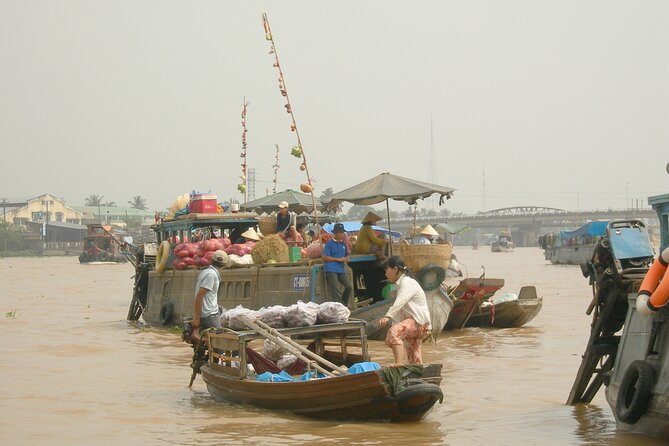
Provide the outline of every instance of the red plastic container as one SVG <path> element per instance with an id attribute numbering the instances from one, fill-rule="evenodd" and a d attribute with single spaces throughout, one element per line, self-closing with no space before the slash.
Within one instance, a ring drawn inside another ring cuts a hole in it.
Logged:
<path id="1" fill-rule="evenodd" d="M 190 213 L 217 213 L 217 196 L 210 194 L 198 194 L 196 195 L 191 195 L 190 201 L 188 205 L 188 209 Z"/>

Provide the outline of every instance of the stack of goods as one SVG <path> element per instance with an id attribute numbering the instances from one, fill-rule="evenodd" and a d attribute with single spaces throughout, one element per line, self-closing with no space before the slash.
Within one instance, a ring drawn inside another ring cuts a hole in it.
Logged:
<path id="1" fill-rule="evenodd" d="M 221 250 L 225 251 L 230 246 L 230 240 L 226 238 L 220 239 L 211 239 L 196 243 L 182 243 L 177 245 L 174 249 L 174 254 L 175 258 L 172 263 L 172 267 L 177 270 L 192 269 L 200 267 L 208 267 L 211 263 L 211 258 L 216 250 Z"/>
<path id="2" fill-rule="evenodd" d="M 233 309 L 224 311 L 221 317 L 221 326 L 236 330 L 248 330 L 242 319 L 242 315 L 251 319 L 256 318 L 274 328 L 311 326 L 317 324 L 347 322 L 350 315 L 350 310 L 340 302 L 325 302 L 319 305 L 315 303 L 298 301 L 297 303 L 287 307 L 278 305 L 258 310 L 251 310 L 239 305 Z"/>

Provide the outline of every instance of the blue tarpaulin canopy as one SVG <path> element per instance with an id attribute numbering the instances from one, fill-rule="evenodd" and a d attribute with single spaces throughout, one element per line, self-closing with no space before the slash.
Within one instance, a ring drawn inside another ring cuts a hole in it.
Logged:
<path id="1" fill-rule="evenodd" d="M 589 222 L 575 230 L 569 231 L 560 231 L 560 239 L 565 240 L 572 238 L 583 236 L 602 236 L 606 235 L 606 228 L 609 222 L 607 221 L 595 221 L 593 222 Z"/>
<path id="2" fill-rule="evenodd" d="M 362 228 L 362 223 L 354 221 L 339 222 L 344 225 L 344 229 L 347 233 L 352 232 L 358 232 Z M 324 224 L 323 228 L 326 232 L 331 233 L 334 227 L 334 223 Z M 379 231 L 385 234 L 389 234 L 387 229 L 372 225 L 372 227 L 375 231 Z M 391 231 L 391 235 L 394 237 L 401 237 L 401 232 Z"/>

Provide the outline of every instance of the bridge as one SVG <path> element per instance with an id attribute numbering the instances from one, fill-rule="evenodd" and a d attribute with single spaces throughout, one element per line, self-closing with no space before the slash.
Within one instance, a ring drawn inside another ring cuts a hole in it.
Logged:
<path id="1" fill-rule="evenodd" d="M 446 223 L 469 225 L 472 229 L 457 237 L 466 245 L 483 233 L 491 233 L 496 234 L 503 229 L 511 229 L 512 236 L 517 246 L 537 246 L 538 236 L 549 232 L 578 227 L 590 221 L 599 220 L 615 220 L 636 219 L 643 220 L 653 227 L 659 224 L 657 215 L 653 210 L 644 208 L 570 211 L 549 207 L 527 206 L 519 206 L 496 209 L 471 215 L 461 214 L 452 214 L 448 216 L 416 216 L 416 226 L 423 226 L 427 224 Z M 413 225 L 414 217 L 392 217 L 391 228 L 406 234 Z"/>

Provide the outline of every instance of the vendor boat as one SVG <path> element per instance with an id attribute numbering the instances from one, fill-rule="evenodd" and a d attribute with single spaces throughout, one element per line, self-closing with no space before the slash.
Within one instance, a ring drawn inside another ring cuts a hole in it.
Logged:
<path id="1" fill-rule="evenodd" d="M 512 252 L 515 248 L 515 244 L 512 239 L 510 230 L 503 230 L 499 235 L 497 240 L 491 243 L 491 252 Z"/>
<path id="2" fill-rule="evenodd" d="M 99 223 L 87 224 L 87 232 L 83 242 L 83 251 L 79 256 L 80 263 L 85 264 L 110 264 L 123 263 L 127 262 L 127 258 L 124 252 L 127 245 L 114 231 L 113 226 L 109 225 L 103 225 Z"/>
<path id="3" fill-rule="evenodd" d="M 590 260 L 597 243 L 606 233 L 606 227 L 609 221 L 597 221 L 595 222 L 589 222 L 575 230 L 569 231 L 562 231 L 558 234 L 548 234 L 544 235 L 539 238 L 539 245 L 544 251 L 545 259 L 549 261 L 553 264 L 560 264 L 579 265 Z"/>
<path id="4" fill-rule="evenodd" d="M 606 386 L 605 396 L 620 428 L 665 439 L 669 438 L 669 309 L 666 305 L 646 318 L 638 313 L 635 304 L 639 287 L 653 261 L 654 255 L 645 224 L 639 220 L 609 221 L 605 235 L 597 244 L 591 260 L 582 266 L 583 272 L 593 286 L 593 298 L 586 312 L 593 315 L 590 337 L 579 369 L 567 402 L 568 404 L 589 403 L 602 385 Z M 669 234 L 667 223 L 669 219 L 669 194 L 648 198 L 660 217 L 663 247 L 669 245 Z"/>

